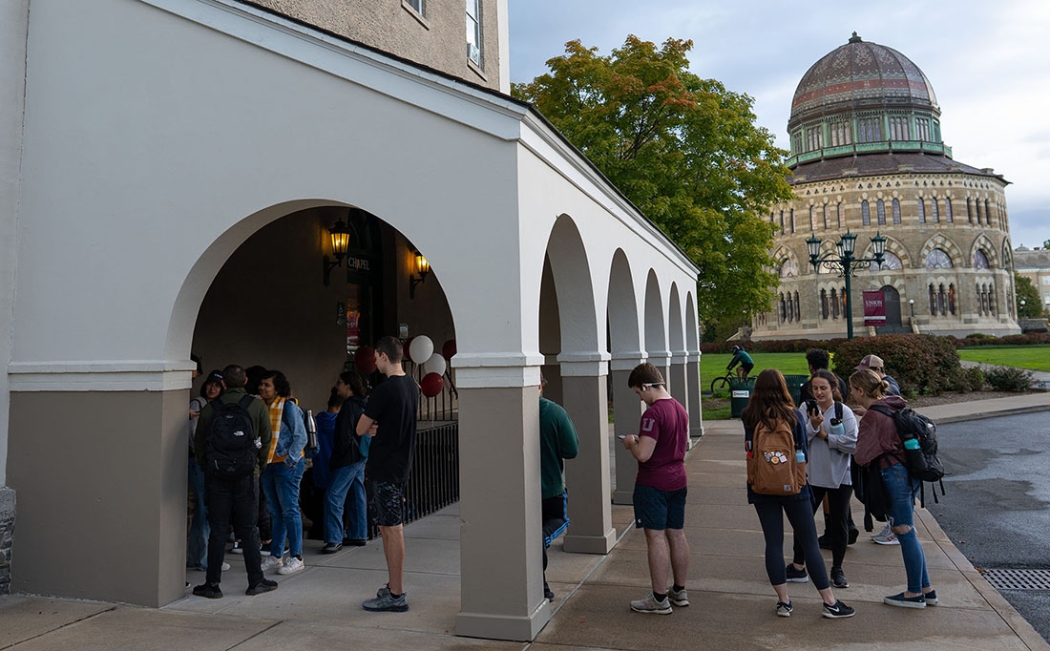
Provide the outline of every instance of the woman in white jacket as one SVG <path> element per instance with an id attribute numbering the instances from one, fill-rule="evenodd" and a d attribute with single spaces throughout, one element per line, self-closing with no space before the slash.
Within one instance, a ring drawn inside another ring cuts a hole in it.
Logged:
<path id="1" fill-rule="evenodd" d="M 810 454 L 807 466 L 807 474 L 811 489 L 814 513 L 818 509 L 827 494 L 829 503 L 829 531 L 825 532 L 831 544 L 832 564 L 830 575 L 832 586 L 840 589 L 849 587 L 842 568 L 843 561 L 848 541 L 848 514 L 852 490 L 850 469 L 851 455 L 856 451 L 858 428 L 857 420 L 850 408 L 842 404 L 842 397 L 839 393 L 837 378 L 829 371 L 820 369 L 812 376 L 810 388 L 815 400 L 807 405 L 807 420 L 806 429 Z M 787 581 L 804 582 L 808 579 L 804 564 L 804 552 L 796 541 L 794 548 L 793 563 L 787 567 Z"/>

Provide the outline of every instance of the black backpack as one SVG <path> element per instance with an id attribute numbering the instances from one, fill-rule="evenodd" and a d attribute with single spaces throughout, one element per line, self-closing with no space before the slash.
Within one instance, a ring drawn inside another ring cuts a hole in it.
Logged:
<path id="1" fill-rule="evenodd" d="M 256 435 L 248 408 L 255 398 L 249 394 L 236 403 L 227 403 L 217 400 L 212 403 L 215 410 L 206 439 L 206 472 L 211 476 L 223 479 L 242 479 L 251 475 L 254 471 L 258 461 L 258 452 L 262 443 Z"/>
<path id="2" fill-rule="evenodd" d="M 927 417 L 909 408 L 894 411 L 881 406 L 872 406 L 871 409 L 893 418 L 898 435 L 904 445 L 904 459 L 897 458 L 908 470 L 911 476 L 924 482 L 939 482 L 943 495 L 944 489 L 942 480 L 945 474 L 943 465 L 937 456 L 938 448 L 935 423 Z M 918 446 L 914 449 L 908 449 L 909 440 L 918 440 Z M 936 490 L 934 496 L 936 502 Z"/>

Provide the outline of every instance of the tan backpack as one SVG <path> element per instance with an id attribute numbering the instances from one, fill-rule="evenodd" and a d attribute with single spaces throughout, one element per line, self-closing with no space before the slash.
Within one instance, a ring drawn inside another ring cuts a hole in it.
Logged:
<path id="1" fill-rule="evenodd" d="M 753 433 L 751 451 L 747 459 L 747 475 L 749 484 L 755 493 L 765 495 L 789 496 L 798 494 L 806 483 L 806 462 L 797 460 L 795 440 L 792 428 L 785 422 L 778 421 L 776 428 L 772 431 L 760 422 L 755 427 Z M 801 457 L 801 448 L 797 451 Z"/>

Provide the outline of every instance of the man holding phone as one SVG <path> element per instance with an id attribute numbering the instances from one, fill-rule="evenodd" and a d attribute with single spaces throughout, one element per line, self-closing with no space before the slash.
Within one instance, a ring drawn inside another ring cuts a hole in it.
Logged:
<path id="1" fill-rule="evenodd" d="M 690 605 L 685 585 L 689 568 L 689 548 L 684 531 L 684 509 L 687 493 L 687 482 L 684 460 L 688 445 L 688 415 L 684 407 L 668 393 L 661 372 L 649 362 L 634 367 L 628 379 L 629 386 L 647 406 L 641 420 L 639 434 L 622 437 L 622 444 L 640 462 L 633 497 L 636 527 L 644 530 L 647 545 L 652 592 L 643 599 L 631 602 L 632 611 L 653 614 L 671 614 L 673 605 L 682 607 Z M 667 587 L 668 569 L 674 578 L 672 585 Z"/>

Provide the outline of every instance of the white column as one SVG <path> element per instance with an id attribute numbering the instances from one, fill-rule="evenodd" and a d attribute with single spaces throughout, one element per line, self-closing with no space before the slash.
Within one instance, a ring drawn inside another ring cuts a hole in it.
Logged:
<path id="1" fill-rule="evenodd" d="M 456 622 L 456 634 L 471 637 L 524 641 L 533 640 L 552 615 L 542 587 L 542 541 L 539 433 L 539 367 L 543 358 L 495 360 L 491 357 L 458 355 L 454 359 L 458 381 L 460 416 L 461 609 Z"/>
<path id="2" fill-rule="evenodd" d="M 641 415 L 645 407 L 633 390 L 628 387 L 628 379 L 631 372 L 637 365 L 646 361 L 647 356 L 645 352 L 637 351 L 632 353 L 622 353 L 614 354 L 610 366 L 613 388 L 614 418 L 614 430 L 616 435 L 625 435 L 638 434 Z M 633 492 L 637 470 L 637 460 L 618 441 L 614 441 L 616 486 L 613 498 L 613 504 L 628 505 L 633 504 Z"/>
<path id="3" fill-rule="evenodd" d="M 700 362 L 701 356 L 699 351 L 689 351 L 686 362 L 686 374 L 688 386 L 686 407 L 689 414 L 690 437 L 692 441 L 703 436 L 701 397 L 703 388 L 700 383 Z"/>
<path id="4" fill-rule="evenodd" d="M 579 437 L 579 452 L 577 458 L 566 462 L 566 486 L 568 493 L 568 510 L 571 523 L 564 541 L 564 548 L 566 552 L 606 554 L 615 546 L 616 533 L 611 521 L 607 378 L 609 353 L 589 352 L 585 353 L 564 353 L 559 356 L 563 388 L 563 405 L 573 422 Z"/>

